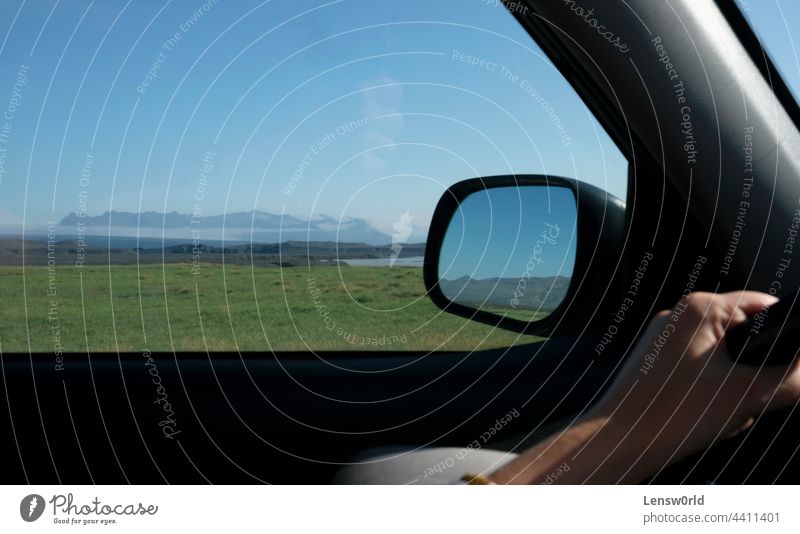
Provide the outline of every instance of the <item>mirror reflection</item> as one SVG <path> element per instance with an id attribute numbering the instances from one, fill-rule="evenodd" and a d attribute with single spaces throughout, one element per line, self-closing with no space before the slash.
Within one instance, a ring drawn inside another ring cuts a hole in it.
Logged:
<path id="1" fill-rule="evenodd" d="M 574 268 L 577 212 L 574 194 L 569 188 L 549 185 L 495 187 L 476 192 L 466 197 L 455 212 L 444 237 L 439 260 L 439 285 L 444 295 L 453 302 L 484 311 L 528 322 L 544 319 L 561 304 L 567 293 Z"/>

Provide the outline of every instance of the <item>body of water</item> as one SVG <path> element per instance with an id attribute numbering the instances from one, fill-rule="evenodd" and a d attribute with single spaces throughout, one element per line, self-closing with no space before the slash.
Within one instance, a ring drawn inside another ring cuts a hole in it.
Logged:
<path id="1" fill-rule="evenodd" d="M 418 257 L 397 258 L 392 262 L 391 258 L 368 259 L 352 259 L 338 260 L 350 266 L 357 267 L 361 266 L 370 267 L 376 266 L 409 267 L 422 267 L 424 260 L 423 255 Z"/>

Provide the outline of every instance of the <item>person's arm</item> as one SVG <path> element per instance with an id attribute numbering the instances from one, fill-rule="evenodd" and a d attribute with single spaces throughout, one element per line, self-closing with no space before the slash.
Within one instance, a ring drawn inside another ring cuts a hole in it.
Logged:
<path id="1" fill-rule="evenodd" d="M 755 292 L 742 291 L 724 294 L 693 293 L 669 311 L 660 312 L 651 322 L 609 390 L 591 411 L 573 425 L 530 449 L 490 474 L 489 479 L 497 483 L 540 483 L 551 481 L 561 484 L 594 483 L 633 483 L 642 481 L 663 467 L 746 429 L 761 412 L 795 404 L 800 396 L 800 368 L 758 368 L 733 364 L 723 340 L 725 330 L 746 321 L 747 317 L 776 302 L 775 297 Z"/>

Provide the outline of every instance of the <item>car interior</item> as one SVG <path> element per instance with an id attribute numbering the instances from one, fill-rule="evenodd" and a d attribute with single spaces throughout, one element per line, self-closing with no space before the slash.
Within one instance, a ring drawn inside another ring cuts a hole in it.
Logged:
<path id="1" fill-rule="evenodd" d="M 0 475 L 7 484 L 252 484 L 406 483 L 443 482 L 460 451 L 484 448 L 486 465 L 497 465 L 573 421 L 606 390 L 651 317 L 674 304 L 688 289 L 718 292 L 747 288 L 786 297 L 800 289 L 800 260 L 792 257 L 800 204 L 800 106 L 738 2 L 731 0 L 610 0 L 489 2 L 473 1 L 475 27 L 453 2 L 432 8 L 424 1 L 384 8 L 387 19 L 362 19 L 365 2 L 314 3 L 316 23 L 291 30 L 312 40 L 335 34 L 394 24 L 395 37 L 379 44 L 400 55 L 424 48 L 434 58 L 401 57 L 369 61 L 397 61 L 395 78 L 405 84 L 403 96 L 364 97 L 367 121 L 341 128 L 358 132 L 403 111 L 403 133 L 416 121 L 431 120 L 473 98 L 475 108 L 461 111 L 508 128 L 504 141 L 520 147 L 511 167 L 457 166 L 438 190 L 410 182 L 384 195 L 421 195 L 432 208 L 425 234 L 420 276 L 426 292 L 418 296 L 439 315 L 514 337 L 508 345 L 455 350 L 437 342 L 426 348 L 367 346 L 261 345 L 205 350 L 196 344 L 182 348 L 180 327 L 175 324 L 173 345 L 129 350 L 67 350 L 57 357 L 0 339 L 0 367 L 5 395 L 0 396 L 0 449 L 6 452 Z M 659 471 L 647 483 L 750 484 L 799 482 L 800 415 L 788 409 L 760 416 L 748 431 Z M 197 73 L 171 76 L 169 54 L 136 103 L 138 114 L 154 101 L 159 83 L 176 83 L 175 99 L 196 98 L 174 121 L 189 124 L 194 108 L 214 112 L 224 138 L 229 103 L 242 96 L 236 113 L 273 124 L 269 108 L 249 107 L 248 86 L 231 84 L 221 96 L 188 88 Z M 329 100 L 306 105 L 299 97 L 316 74 L 300 54 L 284 79 L 266 79 L 298 110 L 292 124 L 303 132 L 305 117 L 335 109 L 349 71 L 331 72 Z M 258 176 L 290 214 L 302 196 L 323 203 L 330 190 L 304 191 L 310 173 L 348 139 L 335 133 L 297 180 Z M 423 144 L 435 142 L 426 135 L 404 137 L 398 130 L 380 129 L 380 144 L 391 136 L 410 176 Z M 528 67 L 560 81 L 572 100 L 566 106 L 514 75 Z M 254 150 L 267 168 L 273 144 L 288 150 L 301 143 L 277 126 Z M 337 45 L 350 34 L 309 51 L 336 67 L 362 60 Z M 468 76 L 489 77 L 520 98 L 513 102 L 502 93 L 478 95 Z M 519 52 L 512 59 L 481 54 L 481 38 Z M 375 32 L 353 43 L 361 58 L 379 53 Z M 510 129 L 529 112 L 535 121 L 532 146 L 523 130 Z M 464 145 L 462 155 L 496 149 L 474 132 L 477 142 Z M 434 60 L 465 73 L 449 87 Z M 166 409 L 155 388 L 168 392 L 168 410 L 180 424 L 159 424 Z M 402 17 L 403 10 L 439 10 L 426 21 Z M 245 274 L 259 268 L 253 247 L 243 252 Z M 421 90 L 443 93 L 442 100 L 414 100 Z M 586 138 L 604 150 L 583 153 L 577 148 Z M 188 135 L 185 144 L 202 156 L 207 148 Z M 263 72 L 288 68 L 264 56 Z M 241 75 L 253 77 L 253 95 L 262 88 L 251 65 Z M 191 28 L 178 45 L 207 36 Z M 561 167 L 541 163 L 558 151 Z M 308 301 L 306 313 L 317 314 L 320 306 Z M 560 258 L 556 268 L 544 263 L 548 256 Z M 347 322 L 347 313 L 334 312 L 333 320 Z M 243 29 L 230 31 L 223 39 L 237 39 Z M 25 300 L 8 304 L 20 314 Z M 179 127 L 167 136 L 184 141 Z M 160 196 L 156 211 L 170 211 Z M 322 136 L 310 133 L 303 146 Z M 114 118 L 115 95 L 107 105 Z M 411 31 L 427 32 L 415 42 Z M 226 158 L 220 147 L 215 165 Z"/>

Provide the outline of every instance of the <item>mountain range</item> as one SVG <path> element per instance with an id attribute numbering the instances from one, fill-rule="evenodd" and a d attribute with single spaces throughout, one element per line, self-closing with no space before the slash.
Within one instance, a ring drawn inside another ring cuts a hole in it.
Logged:
<path id="1" fill-rule="evenodd" d="M 531 277 L 526 280 L 524 286 L 520 284 L 520 278 L 499 278 L 475 279 L 468 276 L 463 276 L 452 280 L 444 279 L 440 280 L 440 286 L 446 297 L 459 303 L 478 308 L 488 305 L 503 308 L 509 308 L 512 299 L 517 299 L 516 308 L 531 310 L 552 311 L 565 299 L 572 278 L 561 276 L 537 277 Z"/>
<path id="2" fill-rule="evenodd" d="M 392 236 L 382 232 L 361 218 L 347 218 L 337 219 L 326 215 L 305 219 L 289 215 L 280 215 L 255 210 L 248 212 L 236 212 L 220 215 L 198 216 L 176 212 L 163 213 L 150 211 L 141 212 L 107 211 L 99 215 L 81 217 L 73 211 L 59 222 L 59 226 L 73 229 L 83 222 L 86 234 L 108 233 L 110 228 L 113 235 L 140 235 L 144 237 L 166 237 L 177 239 L 194 237 L 193 230 L 204 241 L 221 239 L 223 235 L 226 241 L 280 242 L 290 240 L 313 241 L 332 241 L 384 245 L 392 243 Z"/>

